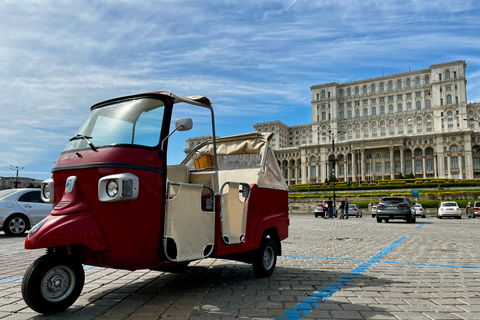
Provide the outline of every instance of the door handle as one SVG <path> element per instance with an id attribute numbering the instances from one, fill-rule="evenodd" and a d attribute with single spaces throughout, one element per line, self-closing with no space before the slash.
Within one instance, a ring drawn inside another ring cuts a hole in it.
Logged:
<path id="1" fill-rule="evenodd" d="M 25 208 L 32 208 L 32 206 L 30 205 L 24 205 Z"/>

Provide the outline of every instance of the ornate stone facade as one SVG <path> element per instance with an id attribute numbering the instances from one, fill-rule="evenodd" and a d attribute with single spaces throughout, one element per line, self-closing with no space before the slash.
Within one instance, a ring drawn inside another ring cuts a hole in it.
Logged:
<path id="1" fill-rule="evenodd" d="M 427 69 L 341 84 L 333 83 L 311 86 L 312 123 L 303 125 L 289 126 L 279 121 L 254 124 L 255 131 L 275 133 L 273 142 L 277 159 L 288 184 L 323 182 L 332 172 L 332 159 L 336 156 L 335 177 L 341 181 L 363 181 L 394 178 L 402 176 L 413 175 L 418 178 L 452 178 L 463 179 L 480 178 L 480 103 L 467 103 L 465 69 L 466 61 L 455 61 L 431 66 Z M 335 143 L 335 149 L 332 148 L 332 136 Z M 467 117 L 476 121 L 466 121 Z"/>

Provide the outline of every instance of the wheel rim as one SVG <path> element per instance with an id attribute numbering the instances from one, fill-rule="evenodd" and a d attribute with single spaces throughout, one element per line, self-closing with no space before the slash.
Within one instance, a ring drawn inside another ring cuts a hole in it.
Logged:
<path id="1" fill-rule="evenodd" d="M 59 302 L 64 300 L 70 295 L 74 288 L 76 280 L 75 275 L 73 271 L 70 267 L 63 265 L 57 266 L 49 270 L 45 275 L 42 281 L 41 285 L 41 289 L 42 295 L 47 301 L 52 302 Z"/>
<path id="2" fill-rule="evenodd" d="M 15 217 L 17 218 L 12 219 L 9 224 L 8 227 L 10 231 L 14 234 L 18 234 L 23 232 L 25 230 L 26 226 L 25 220 L 19 217 Z"/>
<path id="3" fill-rule="evenodd" d="M 268 270 L 272 268 L 275 260 L 274 261 L 275 255 L 274 248 L 271 246 L 269 246 L 265 248 L 263 256 L 263 265 L 266 270 Z"/>

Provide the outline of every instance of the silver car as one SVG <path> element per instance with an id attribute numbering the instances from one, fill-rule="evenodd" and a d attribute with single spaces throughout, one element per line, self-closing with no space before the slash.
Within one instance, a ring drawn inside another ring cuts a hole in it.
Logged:
<path id="1" fill-rule="evenodd" d="M 7 235 L 21 235 L 50 214 L 52 210 L 52 204 L 46 203 L 43 202 L 40 196 L 40 189 L 8 189 L 0 191 L 0 229 Z"/>
<path id="2" fill-rule="evenodd" d="M 349 204 L 348 211 L 349 216 L 356 216 L 357 218 L 359 217 L 361 218 L 362 216 L 362 212 L 360 208 L 355 204 Z"/>

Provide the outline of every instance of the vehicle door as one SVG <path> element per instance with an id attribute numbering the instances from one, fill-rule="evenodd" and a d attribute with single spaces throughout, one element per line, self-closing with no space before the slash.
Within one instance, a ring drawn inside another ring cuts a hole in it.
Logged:
<path id="1" fill-rule="evenodd" d="M 40 190 L 33 190 L 35 191 L 30 191 L 26 193 L 19 197 L 18 201 L 18 205 L 30 216 L 31 220 L 31 224 L 32 226 L 38 223 L 44 218 L 49 215 L 52 209 L 52 204 L 44 203 L 40 196 Z"/>

